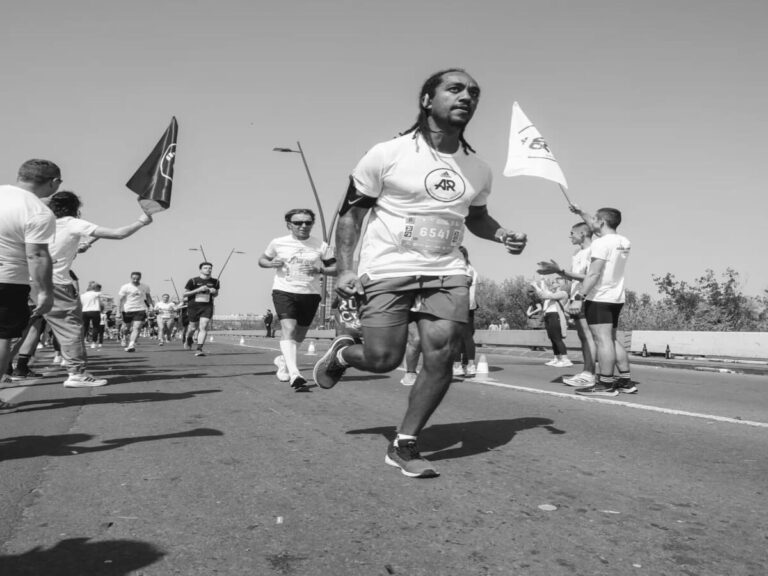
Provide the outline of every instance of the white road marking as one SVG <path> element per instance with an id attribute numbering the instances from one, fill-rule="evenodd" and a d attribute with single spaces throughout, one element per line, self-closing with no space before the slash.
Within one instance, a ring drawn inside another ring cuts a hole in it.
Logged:
<path id="1" fill-rule="evenodd" d="M 478 379 L 478 378 L 463 380 L 467 382 L 472 380 L 479 384 L 544 395 L 586 402 L 591 402 L 622 406 L 630 408 L 680 416 L 685 416 L 734 424 L 768 428 L 768 423 L 721 416 L 653 406 L 603 398 L 587 397 L 574 394 L 570 394 L 502 383 L 489 378 Z"/>

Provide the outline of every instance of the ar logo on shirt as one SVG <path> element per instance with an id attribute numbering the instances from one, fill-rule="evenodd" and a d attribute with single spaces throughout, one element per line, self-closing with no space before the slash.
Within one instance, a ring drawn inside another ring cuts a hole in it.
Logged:
<path id="1" fill-rule="evenodd" d="M 425 189 L 429 196 L 441 202 L 451 202 L 463 196 L 466 190 L 466 184 L 460 174 L 453 170 L 448 168 L 442 168 L 431 171 L 425 178 Z"/>

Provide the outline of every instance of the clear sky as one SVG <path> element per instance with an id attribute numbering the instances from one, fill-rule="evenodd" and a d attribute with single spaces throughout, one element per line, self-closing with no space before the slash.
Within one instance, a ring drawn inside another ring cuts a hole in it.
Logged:
<path id="1" fill-rule="evenodd" d="M 170 277 L 180 287 L 197 272 L 200 255 L 188 249 L 201 245 L 219 268 L 232 247 L 247 253 L 234 256 L 223 276 L 217 313 L 260 312 L 270 306 L 272 271 L 259 269 L 256 261 L 272 237 L 288 233 L 281 217 L 290 207 L 316 207 L 299 155 L 274 153 L 271 148 L 302 143 L 329 222 L 355 163 L 368 148 L 410 126 L 416 117 L 418 92 L 424 79 L 437 69 L 465 67 L 482 87 L 481 103 L 465 137 L 495 171 L 489 210 L 504 226 L 529 233 L 529 246 L 522 257 L 507 256 L 499 246 L 468 236 L 467 245 L 479 274 L 496 280 L 519 275 L 534 276 L 536 261 L 552 257 L 566 264 L 572 251 L 567 232 L 575 221 L 555 183 L 529 177 L 503 178 L 512 103 L 516 100 L 548 141 L 569 181 L 571 199 L 586 208 L 617 206 L 625 215 L 620 231 L 634 242 L 627 278 L 630 289 L 655 294 L 651 275 L 669 272 L 690 282 L 710 267 L 719 272 L 730 266 L 741 272 L 746 293 L 757 294 L 768 288 L 765 221 L 768 214 L 764 161 L 768 155 L 768 4 L 763 0 L 602 1 L 306 0 L 131 0 L 8 1 L 4 5 L 0 28 L 2 128 L 0 167 L 3 182 L 13 183 L 18 165 L 30 157 L 50 158 L 62 166 L 64 186 L 83 196 L 83 218 L 108 227 L 127 224 L 140 214 L 136 198 L 124 185 L 175 115 L 180 123 L 172 207 L 129 240 L 99 242 L 73 266 L 83 281 L 98 280 L 112 294 L 139 269 L 155 294 L 172 291 Z"/>

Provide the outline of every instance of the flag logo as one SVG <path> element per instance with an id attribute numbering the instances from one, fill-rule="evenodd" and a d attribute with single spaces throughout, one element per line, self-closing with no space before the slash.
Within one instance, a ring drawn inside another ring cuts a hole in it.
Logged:
<path id="1" fill-rule="evenodd" d="M 172 143 L 167 148 L 163 155 L 160 167 L 160 173 L 163 177 L 172 182 L 173 180 L 173 173 L 174 161 L 176 154 L 176 143 Z"/>

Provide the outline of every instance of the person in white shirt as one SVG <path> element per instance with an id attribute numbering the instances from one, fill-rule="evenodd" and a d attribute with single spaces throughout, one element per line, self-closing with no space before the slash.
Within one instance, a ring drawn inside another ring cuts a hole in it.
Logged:
<path id="1" fill-rule="evenodd" d="M 463 134 L 479 102 L 480 89 L 476 81 L 461 68 L 438 71 L 425 81 L 419 96 L 417 122 L 401 136 L 374 146 L 359 162 L 352 173 L 347 194 L 340 209 L 336 230 L 336 253 L 339 271 L 337 291 L 342 298 L 358 297 L 361 301 L 362 345 L 349 336 L 340 335 L 314 367 L 314 379 L 321 388 L 331 388 L 340 380 L 348 366 L 369 372 L 386 373 L 398 367 L 404 355 L 412 306 L 418 305 L 417 319 L 422 349 L 423 366 L 410 393 L 408 407 L 384 461 L 410 477 L 437 477 L 437 469 L 418 453 L 416 438 L 447 392 L 452 379 L 453 354 L 469 316 L 469 281 L 464 260 L 459 251 L 465 227 L 481 238 L 498 241 L 512 254 L 520 254 L 528 241 L 525 234 L 508 231 L 489 215 L 486 202 L 491 191 L 492 173 L 489 165 L 476 156 Z M 361 239 L 359 266 L 355 261 L 356 246 Z M 361 228 L 365 218 L 370 217 L 364 233 Z"/>
<path id="2" fill-rule="evenodd" d="M 59 166 L 47 160 L 33 159 L 22 164 L 18 172 L 16 185 L 0 185 L 0 374 L 4 380 L 11 358 L 11 341 L 24 335 L 31 318 L 38 318 L 50 310 L 53 305 L 52 260 L 48 249 L 55 233 L 55 217 L 40 199 L 55 193 L 62 181 Z M 36 295 L 30 308 L 30 280 L 36 287 Z M 0 408 L 7 405 L 0 401 Z"/>
<path id="3" fill-rule="evenodd" d="M 156 303 L 154 309 L 157 315 L 158 329 L 158 344 L 162 346 L 166 342 L 171 342 L 172 329 L 175 322 L 176 314 L 176 304 L 170 301 L 170 295 L 166 293 L 161 296 L 161 301 Z"/>
<path id="4" fill-rule="evenodd" d="M 459 376 L 474 377 L 476 373 L 475 359 L 476 355 L 476 347 L 474 341 L 475 326 L 474 324 L 475 312 L 477 308 L 476 294 L 478 275 L 476 271 L 470 262 L 467 249 L 463 246 L 459 246 L 459 250 L 466 261 L 467 273 L 471 280 L 469 288 L 469 321 L 464 325 L 460 347 L 454 362 L 453 369 L 454 376 Z"/>
<path id="5" fill-rule="evenodd" d="M 79 295 L 82 307 L 83 326 L 84 336 L 87 342 L 90 334 L 91 344 L 91 348 L 95 349 L 101 345 L 98 342 L 101 329 L 103 306 L 101 299 L 101 292 L 102 286 L 96 282 L 90 282 L 87 291 Z"/>
<path id="6" fill-rule="evenodd" d="M 99 238 L 116 239 L 126 238 L 151 222 L 151 218 L 143 213 L 135 223 L 114 229 L 102 227 L 80 218 L 81 199 L 72 191 L 62 191 L 55 194 L 50 198 L 49 207 L 56 217 L 56 237 L 51 247 L 51 256 L 53 260 L 54 303 L 52 310 L 44 316 L 61 346 L 61 352 L 69 377 L 64 383 L 64 387 L 87 387 L 102 386 L 107 383 L 107 379 L 97 378 L 86 371 L 87 361 L 83 336 L 82 304 L 70 273 L 71 266 L 78 253 L 86 251 Z"/>
<path id="7" fill-rule="evenodd" d="M 567 271 L 553 260 L 539 262 L 538 274 L 557 274 L 566 279 L 572 281 L 570 294 L 571 300 L 578 291 L 589 269 L 591 257 L 592 229 L 584 222 L 579 222 L 572 227 L 570 233 L 570 242 L 580 248 L 572 256 L 571 270 Z M 562 382 L 569 386 L 582 387 L 591 386 L 595 381 L 595 367 L 596 347 L 582 307 L 577 315 L 572 315 L 580 341 L 583 359 L 583 369 L 581 373 L 571 376 L 563 377 Z"/>
<path id="8" fill-rule="evenodd" d="M 544 325 L 552 346 L 554 357 L 551 361 L 545 362 L 546 365 L 559 368 L 564 367 L 569 367 L 573 365 L 567 354 L 567 348 L 564 340 L 567 335 L 567 320 L 565 312 L 565 306 L 568 302 L 569 291 L 565 279 L 559 277 L 552 281 L 542 281 L 538 283 L 534 282 L 531 284 L 537 296 L 542 302 L 542 310 L 544 317 Z"/>
<path id="9" fill-rule="evenodd" d="M 309 209 L 291 209 L 283 216 L 290 234 L 272 240 L 258 260 L 260 268 L 275 268 L 272 296 L 275 312 L 280 323 L 280 347 L 283 354 L 275 359 L 278 380 L 290 381 L 292 389 L 299 392 L 308 390 L 307 381 L 299 371 L 297 363 L 298 348 L 303 341 L 318 309 L 321 298 L 321 280 L 324 275 L 335 275 L 335 260 L 327 243 L 311 236 L 311 231 L 315 221 L 315 213 Z"/>
<path id="10" fill-rule="evenodd" d="M 118 311 L 122 316 L 122 320 L 125 326 L 130 326 L 130 339 L 124 351 L 133 353 L 139 336 L 140 331 L 147 318 L 147 311 L 153 307 L 150 290 L 149 286 L 141 283 L 142 273 L 137 271 L 131 272 L 131 282 L 123 285 L 118 292 L 119 302 L 118 307 Z"/>
<path id="11" fill-rule="evenodd" d="M 581 216 L 597 237 L 592 240 L 589 270 L 577 292 L 573 295 L 570 307 L 572 313 L 579 313 L 583 306 L 585 316 L 596 345 L 596 361 L 600 368 L 594 385 L 575 389 L 577 394 L 589 396 L 615 396 L 620 393 L 637 393 L 637 387 L 631 379 L 629 358 L 623 344 L 616 338 L 619 316 L 625 300 L 625 270 L 631 247 L 630 241 L 615 231 L 622 221 L 621 212 L 614 208 L 601 208 L 592 217 L 575 205 L 571 205 L 571 210 Z M 618 366 L 618 379 L 614 378 L 614 368 Z"/>

